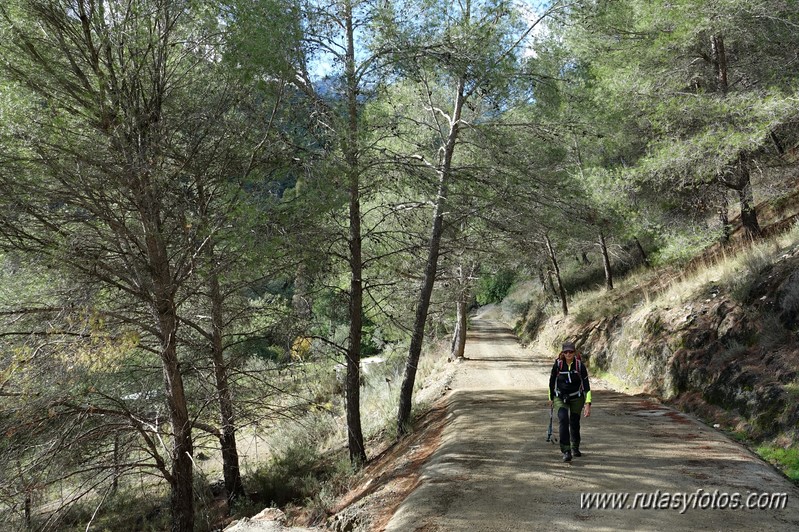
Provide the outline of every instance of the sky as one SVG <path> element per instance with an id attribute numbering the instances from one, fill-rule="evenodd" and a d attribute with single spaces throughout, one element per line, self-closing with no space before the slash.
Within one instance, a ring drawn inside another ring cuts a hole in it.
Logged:
<path id="1" fill-rule="evenodd" d="M 313 57 L 309 63 L 309 68 L 314 82 L 322 79 L 338 74 L 335 60 L 331 54 L 325 54 L 320 52 Z M 548 7 L 554 4 L 563 3 L 562 0 L 547 1 L 535 0 L 516 0 L 517 5 L 527 21 L 531 25 L 540 18 L 541 14 L 545 12 Z M 523 53 L 523 57 L 535 57 L 535 52 L 533 48 L 529 46 L 531 39 L 527 39 L 528 44 L 524 45 L 525 49 Z M 546 30 L 545 24 L 539 24 L 530 34 L 531 37 L 542 35 Z M 321 0 L 318 4 L 322 9 L 331 6 L 329 1 Z M 343 44 L 343 32 L 339 39 L 335 39 L 339 45 Z M 356 34 L 356 48 L 358 38 Z"/>

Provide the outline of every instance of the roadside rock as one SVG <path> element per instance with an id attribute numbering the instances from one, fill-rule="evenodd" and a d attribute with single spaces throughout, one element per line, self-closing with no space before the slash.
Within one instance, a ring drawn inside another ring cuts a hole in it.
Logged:
<path id="1" fill-rule="evenodd" d="M 285 527 L 286 515 L 280 510 L 276 508 L 267 508 L 250 518 L 244 518 L 232 523 L 224 529 L 224 532 L 318 532 L 319 529 L 314 528 L 294 527 Z"/>

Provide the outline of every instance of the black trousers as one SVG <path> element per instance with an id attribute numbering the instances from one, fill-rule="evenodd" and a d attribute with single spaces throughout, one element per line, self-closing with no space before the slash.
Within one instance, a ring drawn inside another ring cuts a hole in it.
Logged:
<path id="1" fill-rule="evenodd" d="M 560 446 L 562 453 L 572 449 L 578 449 L 581 441 L 580 432 L 580 422 L 582 410 L 585 402 L 585 395 L 579 397 L 571 398 L 568 404 L 564 404 L 560 397 L 556 397 L 553 404 L 558 416 L 559 424 Z"/>

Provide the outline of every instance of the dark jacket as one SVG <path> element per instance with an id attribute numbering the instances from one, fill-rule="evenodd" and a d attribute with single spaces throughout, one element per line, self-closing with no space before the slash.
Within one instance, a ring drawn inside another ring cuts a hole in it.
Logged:
<path id="1" fill-rule="evenodd" d="M 554 400 L 556 389 L 561 395 L 565 394 L 568 395 L 581 390 L 590 398 L 590 384 L 587 370 L 584 363 L 575 358 L 570 367 L 565 360 L 556 360 L 553 365 L 549 382 L 549 398 Z"/>

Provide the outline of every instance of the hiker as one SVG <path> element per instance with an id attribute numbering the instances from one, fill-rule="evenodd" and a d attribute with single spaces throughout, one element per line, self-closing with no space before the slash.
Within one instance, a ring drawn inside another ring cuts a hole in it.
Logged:
<path id="1" fill-rule="evenodd" d="M 584 417 L 589 417 L 591 409 L 591 393 L 587 369 L 576 353 L 575 344 L 571 342 L 564 342 L 560 353 L 553 366 L 549 383 L 549 406 L 554 408 L 557 413 L 559 424 L 560 447 L 563 461 L 568 463 L 574 457 L 583 456 L 579 448 L 581 440 L 580 433 L 580 414 L 585 409 Z"/>

